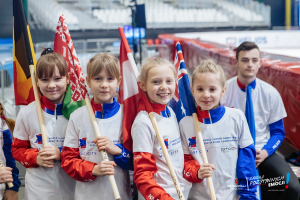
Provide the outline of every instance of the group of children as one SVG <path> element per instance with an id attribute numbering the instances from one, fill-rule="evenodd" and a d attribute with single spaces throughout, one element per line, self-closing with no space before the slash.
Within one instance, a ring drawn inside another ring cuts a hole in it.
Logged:
<path id="1" fill-rule="evenodd" d="M 133 180 L 138 189 L 138 199 L 156 200 L 179 199 L 166 162 L 148 114 L 145 110 L 140 110 L 137 115 L 132 126 L 131 133 L 133 144 L 132 153 L 122 145 L 122 128 L 123 108 L 114 98 L 121 81 L 119 61 L 113 55 L 106 53 L 97 55 L 90 59 L 87 66 L 87 84 L 93 93 L 92 106 L 102 137 L 95 136 L 91 120 L 86 106 L 79 108 L 72 113 L 68 121 L 62 114 L 62 105 L 69 80 L 67 63 L 62 56 L 53 52 L 41 56 L 37 63 L 36 70 L 37 85 L 41 94 L 41 104 L 48 138 L 49 146 L 43 147 L 35 101 L 21 109 L 17 117 L 15 128 L 13 132 L 13 142 L 11 151 L 14 158 L 26 167 L 24 200 L 55 199 L 59 200 L 86 199 L 114 199 L 114 195 L 107 175 L 114 175 L 121 198 L 125 200 L 131 199 L 131 192 L 129 170 L 134 170 Z M 256 199 L 256 184 L 250 184 L 250 180 L 254 180 L 256 176 L 255 166 L 256 152 L 244 113 L 236 108 L 231 108 L 221 105 L 220 101 L 226 92 L 225 84 L 226 80 L 223 70 L 220 66 L 209 60 L 204 62 L 196 68 L 193 74 L 191 88 L 197 108 L 197 115 L 205 143 L 209 164 L 203 164 L 192 117 L 183 118 L 184 122 L 178 125 L 175 113 L 167 106 L 175 92 L 177 77 L 172 63 L 163 58 L 149 58 L 141 68 L 139 86 L 148 98 L 155 113 L 155 117 L 163 138 L 169 140 L 167 149 L 181 188 L 186 199 L 211 199 L 206 178 L 212 177 L 217 199 Z M 15 164 L 11 167 L 0 168 L 0 182 L 4 183 L 19 179 L 14 174 Z M 2 126 L 0 142 L 5 145 L 5 137 L 12 139 L 5 135 L 6 126 Z M 100 150 L 106 150 L 110 161 L 103 161 Z M 8 158 L 3 147 L 4 156 L 0 156 L 1 161 L 8 166 Z M 14 182 L 16 188 L 20 185 Z M 5 195 L 2 189 L 1 196 Z M 10 197 L 6 199 L 17 199 Z"/>

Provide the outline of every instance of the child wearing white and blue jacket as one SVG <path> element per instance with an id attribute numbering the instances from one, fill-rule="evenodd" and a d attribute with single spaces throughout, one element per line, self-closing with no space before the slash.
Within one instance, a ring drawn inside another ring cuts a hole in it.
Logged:
<path id="1" fill-rule="evenodd" d="M 95 200 L 101 199 L 110 200 L 115 200 L 108 175 L 114 175 L 119 192 L 123 200 L 131 200 L 131 191 L 129 174 L 129 170 L 133 170 L 132 154 L 123 145 L 122 123 L 123 119 L 123 107 L 119 103 L 115 101 L 114 96 L 120 83 L 120 70 L 117 58 L 110 54 L 105 53 L 99 54 L 91 58 L 87 66 L 87 83 L 93 93 L 93 97 L 91 103 L 101 135 L 96 137 L 88 111 L 86 106 L 79 108 L 70 115 L 69 123 L 67 128 L 65 141 L 61 156 L 62 161 L 61 165 L 67 174 L 76 180 L 75 196 L 75 200 L 80 200 L 84 199 Z M 104 161 L 100 152 L 102 149 L 107 151 L 109 161 Z"/>
<path id="2" fill-rule="evenodd" d="M 220 105 L 220 98 L 225 94 L 225 76 L 221 67 L 209 60 L 203 62 L 193 73 L 191 89 L 197 105 L 197 114 L 199 123 L 201 130 L 209 164 L 203 164 L 197 134 L 192 117 L 188 116 L 182 119 L 179 124 L 182 140 L 185 159 L 194 159 L 199 163 L 193 167 L 198 168 L 198 182 L 194 182 L 189 194 L 188 199 L 192 200 L 197 199 L 210 199 L 210 194 L 208 184 L 205 178 L 212 177 L 213 182 L 217 199 L 236 200 L 256 199 L 256 187 L 254 183 L 256 179 L 255 166 L 255 150 L 245 116 L 240 110 L 226 107 Z M 185 172 L 184 176 L 188 181 L 190 175 Z M 191 153 L 191 157 L 187 156 Z"/>
<path id="3" fill-rule="evenodd" d="M 2 163 L 3 167 L 0 167 L 0 199 L 6 199 L 17 200 L 18 198 L 18 191 L 21 184 L 21 183 L 18 177 L 19 177 L 19 171 L 16 165 L 15 159 L 12 156 L 11 146 L 12 144 L 12 136 L 11 131 L 13 131 L 15 121 L 11 119 L 5 117 L 5 111 L 3 106 L 0 102 L 0 145 L 2 148 L 0 151 L 0 159 Z M 14 186 L 10 188 L 9 188 L 6 183 L 8 182 L 12 182 Z"/>

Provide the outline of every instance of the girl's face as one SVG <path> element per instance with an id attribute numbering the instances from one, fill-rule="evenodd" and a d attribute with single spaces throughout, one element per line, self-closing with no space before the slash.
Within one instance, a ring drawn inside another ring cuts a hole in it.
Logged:
<path id="1" fill-rule="evenodd" d="M 100 73 L 92 78 L 86 77 L 87 83 L 93 94 L 95 103 L 111 103 L 113 102 L 113 98 L 116 92 L 116 91 L 120 84 L 121 78 L 122 77 L 118 78 L 111 76 L 109 76 L 107 72 L 104 70 L 103 69 Z"/>
<path id="2" fill-rule="evenodd" d="M 57 67 L 56 66 L 52 76 L 53 77 L 47 77 L 49 78 L 44 77 L 40 79 L 38 79 L 37 84 L 42 94 L 49 100 L 53 103 L 55 104 L 59 104 L 63 102 L 63 101 L 67 86 L 68 85 L 70 81 L 69 76 L 61 76 Z"/>
<path id="3" fill-rule="evenodd" d="M 151 68 L 148 72 L 148 74 L 146 82 L 140 82 L 140 86 L 142 90 L 146 92 L 151 103 L 163 104 L 167 104 L 171 99 L 175 91 L 175 78 L 173 70 L 170 67 L 163 65 L 162 66 L 156 67 Z"/>
<path id="4" fill-rule="evenodd" d="M 200 106 L 201 110 L 209 110 L 214 109 L 218 107 L 220 102 L 220 98 L 225 94 L 226 88 L 227 87 L 222 87 L 222 86 L 219 79 L 218 78 L 219 74 L 209 73 L 204 73 L 200 74 L 197 74 L 196 79 L 195 78 L 192 88 L 191 86 L 192 93 L 198 106 Z"/>

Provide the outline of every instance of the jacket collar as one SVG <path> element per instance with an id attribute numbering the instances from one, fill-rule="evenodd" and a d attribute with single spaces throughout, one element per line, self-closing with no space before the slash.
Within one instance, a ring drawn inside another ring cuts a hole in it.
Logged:
<path id="1" fill-rule="evenodd" d="M 59 116 L 57 115 L 62 115 L 62 113 L 63 103 L 57 104 L 55 104 L 53 103 L 44 96 L 42 96 L 41 99 L 41 106 L 44 111 L 49 114 Z"/>
<path id="2" fill-rule="evenodd" d="M 198 105 L 197 110 L 198 121 L 205 124 L 212 124 L 217 122 L 224 116 L 225 112 L 225 107 L 222 105 L 221 104 L 218 108 L 210 110 L 207 110 L 203 111 Z"/>
<path id="3" fill-rule="evenodd" d="M 96 104 L 94 101 L 94 99 L 92 99 L 91 102 L 92 107 L 95 114 L 95 117 L 101 119 L 105 119 L 109 118 L 113 116 L 118 112 L 120 108 L 120 104 L 116 101 L 115 100 L 111 103 L 106 104 L 106 103 L 101 104 L 101 103 Z"/>
<path id="4" fill-rule="evenodd" d="M 151 103 L 151 105 L 153 109 L 154 112 L 162 116 L 163 117 L 167 118 L 171 116 L 171 114 L 169 108 L 165 105 L 161 104 Z"/>
<path id="5" fill-rule="evenodd" d="M 247 85 L 246 85 L 242 84 L 237 77 L 237 83 L 240 89 L 244 92 L 246 91 L 246 87 L 248 86 L 249 88 L 249 86 L 254 89 L 255 89 L 256 85 L 256 79 L 255 77 L 254 81 Z"/>

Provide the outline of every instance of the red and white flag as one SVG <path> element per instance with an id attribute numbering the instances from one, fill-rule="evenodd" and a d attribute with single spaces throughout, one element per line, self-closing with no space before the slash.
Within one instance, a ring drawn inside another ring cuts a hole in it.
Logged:
<path id="1" fill-rule="evenodd" d="M 123 30 L 122 28 L 119 28 L 119 32 L 121 37 L 120 54 L 120 69 L 122 78 L 121 83 L 119 87 L 119 91 L 118 96 L 119 94 L 118 102 L 123 105 L 123 144 L 125 148 L 132 152 L 132 144 L 131 131 L 131 127 L 138 112 L 138 105 L 140 97 L 138 84 L 137 84 L 139 73 L 132 54 Z"/>
<path id="2" fill-rule="evenodd" d="M 65 19 L 63 15 L 59 17 L 59 21 L 56 30 L 54 42 L 54 52 L 60 54 L 64 57 L 67 62 L 68 66 L 68 71 L 70 74 L 70 83 L 67 89 L 63 104 L 63 114 L 68 120 L 70 115 L 74 111 L 79 107 L 86 104 L 84 100 L 87 94 L 85 82 L 78 58 L 68 29 Z"/>

